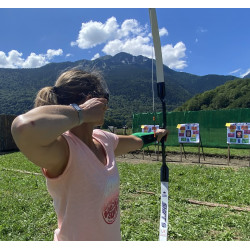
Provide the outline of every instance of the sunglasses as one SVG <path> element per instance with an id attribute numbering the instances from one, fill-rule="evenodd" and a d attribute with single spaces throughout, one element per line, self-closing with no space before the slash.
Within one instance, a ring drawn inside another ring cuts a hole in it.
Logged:
<path id="1" fill-rule="evenodd" d="M 107 93 L 102 93 L 98 94 L 92 94 L 92 98 L 95 98 L 93 97 L 98 98 L 105 98 L 109 103 L 109 94 Z"/>
<path id="2" fill-rule="evenodd" d="M 107 93 L 105 93 L 103 97 L 104 98 L 109 102 L 109 94 Z"/>

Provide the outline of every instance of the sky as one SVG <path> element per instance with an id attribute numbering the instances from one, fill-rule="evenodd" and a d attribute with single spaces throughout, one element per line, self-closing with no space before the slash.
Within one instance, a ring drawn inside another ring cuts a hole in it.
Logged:
<path id="1" fill-rule="evenodd" d="M 0 68 L 36 68 L 51 62 L 75 61 L 84 59 L 93 60 L 106 55 L 114 55 L 120 52 L 126 52 L 136 56 L 141 55 L 151 58 L 153 54 L 150 22 L 147 2 L 145 7 L 137 3 L 135 7 L 130 0 L 128 4 L 121 7 L 117 4 L 110 5 L 108 1 L 101 1 L 101 5 L 97 0 L 89 5 L 83 4 L 84 0 L 72 5 L 59 3 L 34 5 L 28 1 L 18 1 L 11 6 L 7 4 L 0 7 Z M 204 6 L 196 5 L 196 2 L 179 0 L 179 6 L 172 5 L 148 6 L 156 8 L 157 17 L 161 40 L 163 60 L 164 64 L 174 70 L 199 75 L 215 74 L 222 75 L 233 75 L 239 77 L 243 77 L 250 72 L 250 27 L 250 6 L 234 6 L 222 5 Z"/>

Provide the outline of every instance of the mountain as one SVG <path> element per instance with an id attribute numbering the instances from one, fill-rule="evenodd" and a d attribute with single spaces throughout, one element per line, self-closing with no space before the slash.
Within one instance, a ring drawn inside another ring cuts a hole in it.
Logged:
<path id="1" fill-rule="evenodd" d="M 250 78 L 250 73 L 248 74 L 242 78 L 245 78 L 243 79 Z"/>
<path id="2" fill-rule="evenodd" d="M 176 109 L 174 111 L 187 111 L 210 110 L 224 109 L 245 108 L 250 108 L 250 79 L 235 79 L 237 80 L 230 81 L 221 86 L 219 86 L 212 90 L 206 91 L 203 93 L 195 95 L 195 96 Z"/>
<path id="3" fill-rule="evenodd" d="M 106 122 L 110 125 L 122 126 L 123 124 L 131 125 L 132 117 L 132 113 L 152 112 L 152 60 L 146 57 L 140 56 L 133 56 L 123 52 L 113 56 L 104 56 L 92 61 L 88 60 L 82 60 L 74 62 L 51 63 L 39 68 L 27 69 L 0 69 L 0 97 L 1 103 L 0 110 L 0 114 L 13 114 L 17 115 L 25 112 L 29 110 L 33 107 L 33 101 L 38 90 L 46 86 L 52 86 L 61 72 L 74 67 L 79 67 L 88 70 L 95 70 L 101 72 L 107 83 L 111 95 L 110 102 L 106 117 Z M 172 111 L 196 94 L 223 84 L 228 80 L 237 79 L 232 76 L 225 76 L 213 75 L 199 76 L 182 72 L 177 72 L 164 65 L 164 70 L 166 86 L 166 97 L 167 111 Z M 161 111 L 161 105 L 155 93 L 155 105 L 156 111 Z"/>

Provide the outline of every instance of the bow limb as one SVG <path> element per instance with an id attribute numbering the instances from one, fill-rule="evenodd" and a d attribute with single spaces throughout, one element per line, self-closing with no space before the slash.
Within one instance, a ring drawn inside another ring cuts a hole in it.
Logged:
<path id="1" fill-rule="evenodd" d="M 159 35 L 158 24 L 156 14 L 156 10 L 154 9 L 149 9 L 151 25 L 153 41 L 155 53 L 156 61 L 156 68 L 157 82 L 164 82 L 163 61 L 162 59 L 161 44 Z"/>

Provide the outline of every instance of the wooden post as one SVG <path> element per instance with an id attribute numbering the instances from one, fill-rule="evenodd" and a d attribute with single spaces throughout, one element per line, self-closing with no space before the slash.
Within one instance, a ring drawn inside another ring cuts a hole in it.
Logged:
<path id="1" fill-rule="evenodd" d="M 198 148 L 198 163 L 200 163 L 200 143 L 199 141 Z"/>
<path id="2" fill-rule="evenodd" d="M 249 158 L 249 168 L 250 166 L 250 156 Z"/>
<path id="3" fill-rule="evenodd" d="M 182 144 L 180 142 L 180 156 L 181 156 L 180 160 L 182 163 Z"/>
<path id="4" fill-rule="evenodd" d="M 159 160 L 159 143 L 156 144 L 155 142 L 155 154 L 157 158 L 156 159 L 158 162 Z M 157 146 L 157 147 L 156 148 L 156 146 Z"/>
<path id="5" fill-rule="evenodd" d="M 126 124 L 125 126 L 123 126 L 124 131 L 124 135 L 127 135 L 127 130 L 128 128 Z"/>
<path id="6" fill-rule="evenodd" d="M 203 147 L 201 144 L 203 156 L 205 162 L 205 157 Z"/>
<path id="7" fill-rule="evenodd" d="M 201 149 L 202 147 L 203 158 L 205 162 L 205 157 L 202 143 L 201 136 L 202 135 L 199 135 L 200 139 Z"/>
<path id="8" fill-rule="evenodd" d="M 18 148 L 15 143 L 11 133 L 11 125 L 16 116 L 14 115 L 4 115 L 0 114 L 0 151 L 17 150 Z"/>
<path id="9" fill-rule="evenodd" d="M 228 164 L 229 166 L 230 158 L 230 144 L 228 142 Z"/>
<path id="10" fill-rule="evenodd" d="M 182 144 L 184 156 L 186 160 L 185 148 L 184 150 L 184 144 Z"/>

